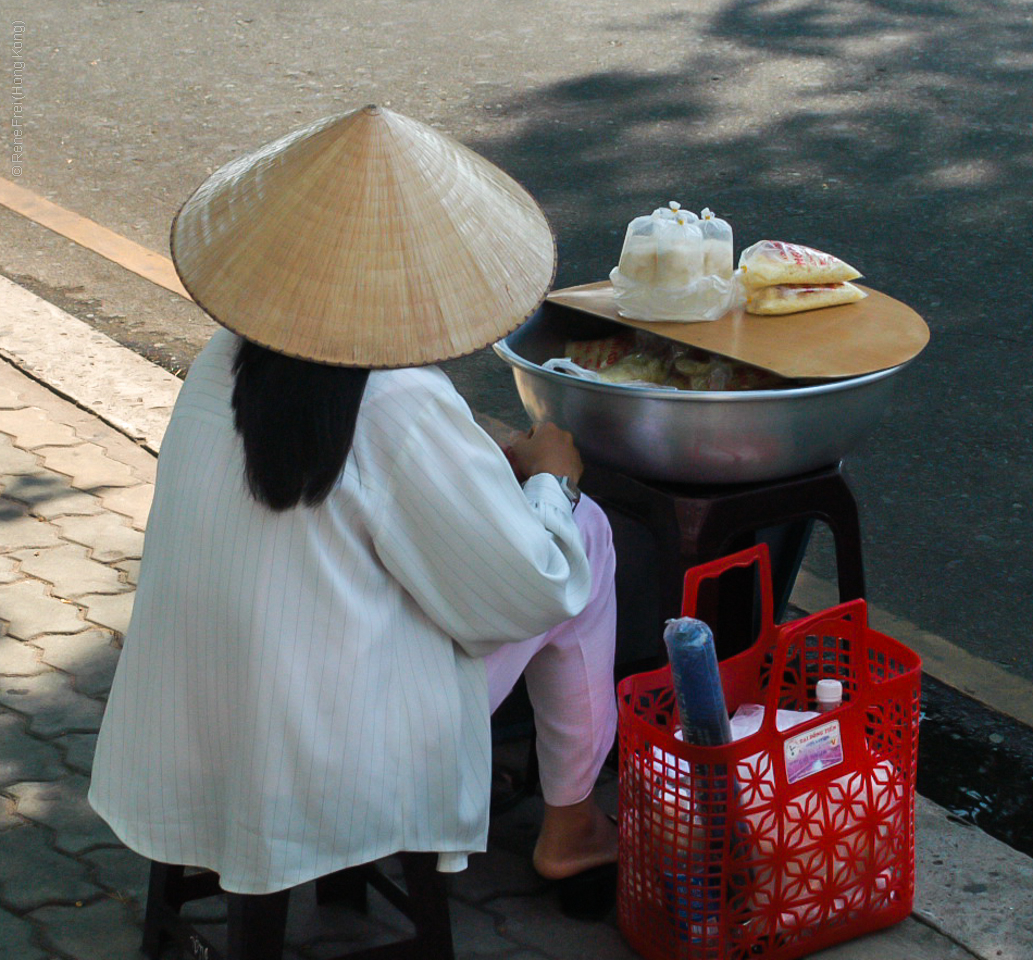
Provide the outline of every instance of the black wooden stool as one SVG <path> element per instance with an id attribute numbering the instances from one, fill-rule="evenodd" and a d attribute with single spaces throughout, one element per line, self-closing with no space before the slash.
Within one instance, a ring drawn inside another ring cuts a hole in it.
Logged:
<path id="1" fill-rule="evenodd" d="M 753 545 L 759 531 L 778 540 L 772 553 L 776 610 L 783 608 L 791 592 L 812 521 L 823 521 L 831 530 L 835 543 L 840 601 L 861 598 L 865 593 L 860 526 L 856 502 L 839 465 L 780 480 L 748 485 L 699 486 L 642 480 L 593 464 L 586 464 L 580 487 L 604 508 L 612 524 L 617 555 L 618 635 L 618 667 L 621 675 L 647 668 L 649 660 L 656 657 L 664 621 L 680 613 L 684 573 L 689 568 Z M 700 596 L 699 616 L 712 624 L 720 658 L 730 656 L 752 643 L 755 621 L 753 606 L 740 604 L 716 612 L 716 598 Z M 752 571 L 749 582 L 737 582 L 729 593 L 752 592 Z"/>
<path id="2" fill-rule="evenodd" d="M 187 874 L 184 866 L 152 862 L 144 926 L 143 952 L 153 960 L 160 958 L 164 944 L 170 940 L 180 947 L 181 956 L 203 960 L 281 960 L 291 889 L 264 895 L 225 894 L 218 885 L 218 875 L 210 871 Z M 437 853 L 399 853 L 406 886 L 405 891 L 372 864 L 349 868 L 316 880 L 317 903 L 346 902 L 365 912 L 368 885 L 373 887 L 415 924 L 415 936 L 406 940 L 347 953 L 334 960 L 453 960 L 454 954 L 445 878 L 437 869 Z M 221 952 L 179 911 L 186 902 L 223 894 L 227 900 L 226 950 Z"/>

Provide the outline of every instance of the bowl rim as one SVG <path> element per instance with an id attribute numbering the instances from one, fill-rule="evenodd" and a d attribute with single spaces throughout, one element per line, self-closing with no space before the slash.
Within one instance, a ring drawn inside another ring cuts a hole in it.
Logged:
<path id="1" fill-rule="evenodd" d="M 836 379 L 804 386 L 776 389 L 724 391 L 701 391 L 655 388 L 604 383 L 584 379 L 557 371 L 551 371 L 517 354 L 509 344 L 507 336 L 492 345 L 497 356 L 510 365 L 560 385 L 576 384 L 580 389 L 630 398 L 663 399 L 679 402 L 692 401 L 715 402 L 760 402 L 777 398 L 782 399 L 804 398 L 856 389 L 879 381 L 894 375 L 914 362 L 914 358 L 892 367 L 852 377 Z"/>

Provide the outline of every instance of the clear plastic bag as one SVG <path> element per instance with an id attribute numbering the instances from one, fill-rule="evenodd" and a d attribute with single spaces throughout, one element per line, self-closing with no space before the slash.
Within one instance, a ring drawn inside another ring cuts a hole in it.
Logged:
<path id="1" fill-rule="evenodd" d="M 703 272 L 707 275 L 718 276 L 725 280 L 731 280 L 734 272 L 733 234 L 731 226 L 725 221 L 716 217 L 708 207 L 701 211 L 700 225 L 703 236 L 704 252 Z"/>
<path id="2" fill-rule="evenodd" d="M 781 284 L 748 291 L 746 311 L 758 315 L 782 315 L 850 303 L 863 299 L 867 294 L 855 285 L 849 282 L 823 284 Z"/>
<path id="3" fill-rule="evenodd" d="M 745 249 L 740 256 L 739 264 L 747 290 L 776 285 L 793 284 L 834 284 L 861 278 L 861 272 L 833 255 L 805 246 L 782 241 L 762 240 Z"/>
<path id="4" fill-rule="evenodd" d="M 706 208 L 702 220 L 690 211 L 685 211 L 673 200 L 668 207 L 655 210 L 651 215 L 635 218 L 628 226 L 619 263 L 610 273 L 618 311 L 625 317 L 642 320 L 679 322 L 714 321 L 745 299 L 732 270 L 732 228 Z"/>

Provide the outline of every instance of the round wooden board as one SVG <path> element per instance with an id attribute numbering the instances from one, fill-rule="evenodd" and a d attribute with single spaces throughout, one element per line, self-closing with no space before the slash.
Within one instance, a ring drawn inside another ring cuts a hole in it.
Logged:
<path id="1" fill-rule="evenodd" d="M 929 341 L 929 330 L 923 319 L 910 307 L 876 290 L 860 287 L 869 295 L 856 303 L 779 316 L 755 316 L 736 309 L 716 321 L 683 323 L 638 321 L 622 317 L 618 312 L 609 280 L 552 291 L 547 300 L 766 369 L 788 378 L 840 378 L 856 376 L 897 366 L 917 356 Z"/>

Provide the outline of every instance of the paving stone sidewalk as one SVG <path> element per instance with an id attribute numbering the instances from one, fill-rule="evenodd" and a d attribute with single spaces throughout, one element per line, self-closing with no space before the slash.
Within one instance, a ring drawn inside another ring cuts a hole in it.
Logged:
<path id="1" fill-rule="evenodd" d="M 95 740 L 131 608 L 156 464 L 155 456 L 91 414 L 0 360 L 0 953 L 0 960 L 133 960 L 138 953 L 148 864 L 123 846 L 85 802 Z M 979 833 L 949 824 L 944 812 L 920 800 L 920 877 L 929 876 L 914 917 L 894 928 L 821 953 L 822 960 L 954 960 L 979 956 L 1019 960 L 1033 941 L 1027 917 L 1013 907 L 1033 877 L 1032 862 Z M 472 858 L 469 870 L 453 878 L 451 905 L 459 960 L 631 960 L 636 956 L 622 940 L 612 916 L 600 924 L 571 921 L 560 915 L 551 892 L 530 867 L 530 854 L 540 816 L 540 800 L 528 798 L 493 820 L 489 853 Z M 286 956 L 291 960 L 324 960 L 353 948 L 394 940 L 400 929 L 391 908 L 376 902 L 369 917 L 315 905 L 311 885 L 292 898 Z M 615 785 L 609 776 L 602 787 L 603 803 L 615 809 Z M 218 921 L 218 907 L 197 908 L 199 920 Z M 953 908 L 958 890 L 964 890 L 968 910 Z"/>

